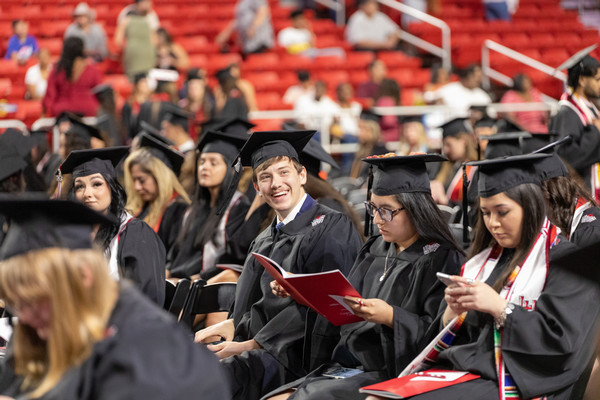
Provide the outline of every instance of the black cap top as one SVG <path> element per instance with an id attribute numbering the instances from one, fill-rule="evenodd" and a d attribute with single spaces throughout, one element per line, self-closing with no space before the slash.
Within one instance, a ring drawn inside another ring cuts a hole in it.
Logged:
<path id="1" fill-rule="evenodd" d="M 535 150 L 533 153 L 540 153 L 551 154 L 551 157 L 545 158 L 538 160 L 534 164 L 542 182 L 558 176 L 568 176 L 569 173 L 567 168 L 555 151 L 557 147 L 563 144 L 568 144 L 572 142 L 571 136 L 567 136 L 560 140 L 550 143 L 545 146 Z M 546 137 L 552 137 L 552 135 L 545 134 Z"/>
<path id="2" fill-rule="evenodd" d="M 497 133 L 522 132 L 525 131 L 522 127 L 515 123 L 507 119 L 499 119 L 496 124 L 497 128 Z"/>
<path id="3" fill-rule="evenodd" d="M 235 160 L 241 149 L 249 137 L 250 136 L 242 132 L 242 134 L 212 131 L 208 131 L 200 139 L 197 146 L 197 150 L 201 153 L 219 153 L 224 157 L 227 163 L 231 163 Z"/>
<path id="4" fill-rule="evenodd" d="M 97 96 L 108 93 L 114 92 L 112 85 L 108 83 L 102 83 L 95 86 L 91 89 L 91 93 Z"/>
<path id="5" fill-rule="evenodd" d="M 564 62 L 559 66 L 555 69 L 558 71 L 564 70 L 568 70 L 572 68 L 578 64 L 596 48 L 599 44 L 595 44 L 587 47 L 579 51 L 570 57 Z"/>
<path id="6" fill-rule="evenodd" d="M 67 121 L 71 122 L 74 119 L 80 119 L 85 115 L 68 111 L 62 111 L 56 118 L 56 124 L 60 123 L 61 122 Z"/>
<path id="7" fill-rule="evenodd" d="M 80 118 L 73 114 L 67 114 L 67 119 L 71 122 L 71 126 L 67 132 L 73 133 L 87 140 L 88 140 L 92 137 L 102 140 L 104 140 L 101 135 L 99 130 L 95 127 L 90 125 L 85 124 Z"/>
<path id="8" fill-rule="evenodd" d="M 162 142 L 169 146 L 174 146 L 174 142 L 167 138 L 162 135 L 159 130 L 149 123 L 145 121 L 140 121 L 141 130 L 138 134 L 141 141 L 141 133 L 145 133 L 150 136 L 157 140 Z"/>
<path id="9" fill-rule="evenodd" d="M 540 185 L 540 178 L 534 166 L 534 162 L 539 159 L 551 156 L 547 154 L 529 154 L 479 161 L 475 161 L 466 163 L 467 165 L 478 166 L 478 191 L 480 196 L 485 198 L 490 197 L 522 184 L 529 183 Z"/>
<path id="10" fill-rule="evenodd" d="M 539 149 L 550 144 L 552 142 L 558 139 L 560 135 L 557 133 L 552 132 L 550 133 L 531 133 L 531 137 L 526 139 L 523 144 L 524 153 L 534 152 Z"/>
<path id="11" fill-rule="evenodd" d="M 20 131 L 14 128 L 8 128 L 4 133 L 0 135 L 0 148 L 9 147 L 13 149 L 19 156 L 24 157 L 28 156 L 31 150 L 34 145 L 34 141 L 30 136 L 26 136 Z"/>
<path id="12" fill-rule="evenodd" d="M 461 133 L 469 133 L 472 131 L 471 127 L 467 123 L 467 118 L 456 118 L 441 125 L 443 138 L 456 136 Z"/>
<path id="13" fill-rule="evenodd" d="M 203 132 L 210 130 L 215 131 L 229 133 L 242 134 L 246 135 L 246 140 L 249 136 L 247 131 L 252 128 L 256 126 L 256 125 L 243 118 L 235 117 L 237 118 L 214 118 L 202 123 L 202 128 Z"/>
<path id="14" fill-rule="evenodd" d="M 422 192 L 431 193 L 430 182 L 426 166 L 426 162 L 431 162 L 448 161 L 448 159 L 438 154 L 417 154 L 406 156 L 372 156 L 361 160 L 375 166 L 372 189 L 373 193 L 379 196 L 393 195 L 400 193 Z"/>
<path id="15" fill-rule="evenodd" d="M 109 176 L 116 177 L 116 172 L 115 168 L 130 150 L 128 146 L 112 147 L 99 149 L 79 150 L 75 150 L 71 152 L 58 169 L 63 174 L 73 173 L 73 178 L 88 176 L 97 173 L 105 174 Z"/>
<path id="16" fill-rule="evenodd" d="M 507 156 L 520 155 L 524 153 L 523 148 L 523 140 L 532 136 L 526 132 L 510 132 L 508 133 L 498 133 L 491 135 L 480 137 L 480 140 L 487 140 L 489 141 L 485 151 L 485 158 L 490 159 Z"/>
<path id="17" fill-rule="evenodd" d="M 21 170 L 23 170 L 27 165 L 24 159 L 18 153 L 13 147 L 9 146 L 0 146 L 0 182 Z"/>
<path id="18" fill-rule="evenodd" d="M 79 202 L 58 200 L 50 200 L 39 198 L 28 198 L 9 196 L 1 196 L 0 201 L 0 212 L 12 222 L 0 249 L 0 261 L 32 251 L 47 248 L 89 249 L 93 247 L 91 238 L 92 224 L 115 223 L 114 217 L 102 215 Z"/>
<path id="19" fill-rule="evenodd" d="M 189 113 L 180 107 L 171 103 L 165 103 L 165 112 L 163 120 L 167 121 L 172 124 L 179 126 L 187 132 L 189 128 L 190 113 Z"/>
<path id="20" fill-rule="evenodd" d="M 418 122 L 422 123 L 423 121 L 423 115 L 406 115 L 401 118 L 402 122 L 403 123 Z"/>
<path id="21" fill-rule="evenodd" d="M 140 134 L 140 148 L 146 148 L 150 153 L 161 161 L 178 176 L 185 158 L 183 154 L 171 147 L 167 144 L 144 132 Z"/>
<path id="22" fill-rule="evenodd" d="M 301 152 L 300 155 L 300 163 L 305 166 L 307 172 L 314 176 L 318 177 L 321 170 L 321 162 L 324 162 L 330 165 L 334 168 L 339 169 L 339 166 L 333 158 L 322 146 L 316 139 L 311 139 Z"/>
<path id="23" fill-rule="evenodd" d="M 255 168 L 269 159 L 280 156 L 287 156 L 299 161 L 299 154 L 306 145 L 310 139 L 316 132 L 315 130 L 307 131 L 298 130 L 300 131 L 274 131 L 254 132 L 249 138 L 241 150 L 239 154 L 243 166 L 251 166 Z"/>
<path id="24" fill-rule="evenodd" d="M 498 121 L 495 119 L 488 117 L 483 117 L 475 122 L 474 126 L 475 128 L 482 127 L 487 127 L 491 128 L 495 127 Z"/>

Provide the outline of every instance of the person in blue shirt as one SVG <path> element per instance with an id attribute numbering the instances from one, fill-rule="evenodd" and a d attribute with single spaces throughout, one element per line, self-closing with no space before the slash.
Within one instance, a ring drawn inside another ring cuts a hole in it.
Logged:
<path id="1" fill-rule="evenodd" d="M 28 35 L 28 23 L 24 20 L 21 19 L 17 20 L 13 20 L 12 25 L 14 34 L 9 40 L 6 53 L 4 59 L 9 60 L 11 59 L 23 64 L 33 55 L 38 51 L 38 44 L 36 38 L 32 35 Z"/>

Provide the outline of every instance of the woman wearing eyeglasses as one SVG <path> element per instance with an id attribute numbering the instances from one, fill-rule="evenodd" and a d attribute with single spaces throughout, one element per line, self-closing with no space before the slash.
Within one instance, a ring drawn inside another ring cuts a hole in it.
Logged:
<path id="1" fill-rule="evenodd" d="M 351 399 L 364 397 L 357 391 L 360 387 L 397 376 L 411 359 L 416 356 L 421 337 L 437 314 L 446 287 L 436 277 L 437 272 L 457 274 L 463 261 L 463 254 L 448 228 L 431 196 L 430 187 L 425 162 L 446 160 L 438 155 L 414 155 L 410 156 L 378 156 L 362 160 L 374 166 L 372 196 L 366 207 L 381 235 L 371 237 L 363 247 L 348 277 L 363 298 L 346 297 L 345 301 L 355 314 L 365 321 L 342 326 L 339 337 L 312 335 L 311 373 L 267 395 L 266 399 L 325 399 L 338 398 Z M 329 322 L 318 316 L 315 332 L 325 332 Z M 273 291 L 276 295 L 287 296 L 279 286 L 272 282 Z M 324 352 L 327 346 L 334 351 Z M 318 358 L 323 353 L 330 356 Z"/>

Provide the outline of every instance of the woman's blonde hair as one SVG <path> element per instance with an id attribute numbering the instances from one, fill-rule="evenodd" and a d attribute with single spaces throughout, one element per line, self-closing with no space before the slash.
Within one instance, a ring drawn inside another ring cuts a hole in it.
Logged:
<path id="1" fill-rule="evenodd" d="M 15 373 L 24 377 L 23 390 L 32 390 L 31 397 L 36 398 L 45 394 L 58 383 L 66 371 L 84 361 L 90 354 L 94 344 L 103 339 L 107 324 L 118 295 L 117 283 L 111 279 L 104 255 L 98 250 L 72 250 L 57 248 L 47 248 L 16 256 L 0 263 L 0 297 L 9 308 L 21 304 L 33 305 L 45 301 L 50 305 L 51 315 L 48 339 L 44 340 L 39 337 L 34 329 L 24 324 L 17 324 L 13 335 L 15 363 Z"/>
<path id="2" fill-rule="evenodd" d="M 131 169 L 134 165 L 138 165 L 144 173 L 149 174 L 155 179 L 158 190 L 158 194 L 156 198 L 149 206 L 149 212 L 143 220 L 157 232 L 158 226 L 165 209 L 171 202 L 174 193 L 179 194 L 183 198 L 186 203 L 191 204 L 190 198 L 172 170 L 145 148 L 141 148 L 131 153 L 126 159 L 124 163 L 124 181 L 128 199 L 126 207 L 135 215 L 139 214 L 144 206 L 144 202 L 141 197 L 136 191 L 131 173 Z"/>

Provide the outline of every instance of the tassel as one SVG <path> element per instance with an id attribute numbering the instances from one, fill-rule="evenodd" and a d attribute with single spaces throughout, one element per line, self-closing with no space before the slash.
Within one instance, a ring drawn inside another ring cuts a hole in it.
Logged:
<path id="1" fill-rule="evenodd" d="M 469 234 L 468 229 L 469 225 L 468 220 L 468 184 L 469 184 L 466 167 L 466 164 L 463 164 L 462 169 L 463 167 L 463 184 L 462 197 L 463 219 L 463 246 L 467 246 L 469 243 Z"/>
<path id="2" fill-rule="evenodd" d="M 64 180 L 60 167 L 57 171 L 57 192 L 55 198 L 57 200 L 59 200 L 61 198 L 62 186 L 63 178 Z"/>
<path id="3" fill-rule="evenodd" d="M 231 199 L 237 190 L 240 179 L 241 179 L 242 171 L 241 159 L 238 157 L 233 167 L 233 172 L 231 180 L 228 184 L 225 192 L 222 198 L 221 203 L 217 211 L 217 215 L 222 215 L 227 208 Z"/>
<path id="4" fill-rule="evenodd" d="M 364 234 L 365 238 L 370 237 L 372 229 L 371 228 L 372 218 L 369 214 L 367 209 L 365 208 Z M 371 193 L 373 182 L 373 176 L 374 178 L 373 170 L 373 166 L 371 163 L 369 167 L 369 172 L 367 188 L 367 196 L 366 201 L 370 203 L 371 197 Z"/>

